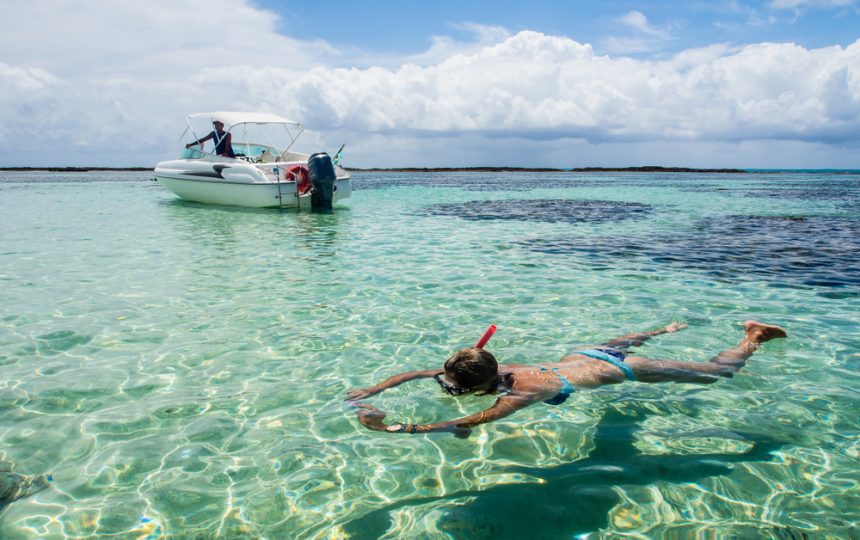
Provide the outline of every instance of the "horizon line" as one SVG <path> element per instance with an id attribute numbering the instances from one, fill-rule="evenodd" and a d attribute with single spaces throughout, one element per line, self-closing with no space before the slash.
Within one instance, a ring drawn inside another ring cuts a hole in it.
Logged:
<path id="1" fill-rule="evenodd" d="M 572 168 L 550 167 L 488 166 L 450 166 L 428 167 L 407 166 L 399 167 L 342 167 L 349 172 L 512 172 L 586 172 L 649 172 L 738 174 L 792 172 L 802 173 L 807 172 L 830 173 L 860 173 L 860 168 L 710 168 L 645 165 L 641 166 L 617 167 L 597 167 L 591 166 Z M 104 172 L 115 171 L 138 172 L 153 171 L 154 167 L 133 166 L 129 167 L 81 166 L 13 166 L 11 167 L 0 167 L 0 172 Z"/>

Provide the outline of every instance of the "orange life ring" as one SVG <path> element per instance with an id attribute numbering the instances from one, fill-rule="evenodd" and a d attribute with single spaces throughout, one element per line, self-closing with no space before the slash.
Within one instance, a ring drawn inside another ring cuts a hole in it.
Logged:
<path id="1" fill-rule="evenodd" d="M 308 168 L 302 165 L 295 165 L 288 168 L 286 178 L 288 180 L 297 182 L 297 193 L 301 195 L 307 192 L 311 188 L 308 175 Z"/>

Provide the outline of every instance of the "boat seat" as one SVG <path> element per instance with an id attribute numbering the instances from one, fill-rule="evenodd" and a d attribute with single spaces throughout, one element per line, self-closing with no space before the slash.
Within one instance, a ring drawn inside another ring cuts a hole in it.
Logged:
<path id="1" fill-rule="evenodd" d="M 263 163 L 272 163 L 276 161 L 275 157 L 272 153 L 267 150 L 266 150 L 258 157 L 258 162 Z"/>

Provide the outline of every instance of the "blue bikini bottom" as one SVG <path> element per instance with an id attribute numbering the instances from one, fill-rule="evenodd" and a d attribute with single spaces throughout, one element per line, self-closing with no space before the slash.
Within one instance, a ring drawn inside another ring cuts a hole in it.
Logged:
<path id="1" fill-rule="evenodd" d="M 562 374 L 558 373 L 558 368 L 552 368 L 552 370 L 562 383 L 562 387 L 557 395 L 543 402 L 552 405 L 559 405 L 565 402 L 571 394 L 575 391 L 574 387 Z M 547 368 L 541 366 L 540 369 L 542 372 L 547 371 Z"/>
<path id="2" fill-rule="evenodd" d="M 624 361 L 626 357 L 624 353 L 616 350 L 605 348 L 596 348 L 576 351 L 572 354 L 578 354 L 605 361 L 619 368 L 624 374 L 628 380 L 635 381 L 636 379 L 633 371 Z"/>
<path id="3" fill-rule="evenodd" d="M 601 348 L 596 348 L 577 351 L 571 354 L 580 354 L 588 357 L 605 361 L 619 368 L 628 380 L 635 381 L 635 375 L 631 367 L 624 363 L 625 356 L 622 352 L 611 349 Z M 552 368 L 552 370 L 562 383 L 562 387 L 558 394 L 552 398 L 543 402 L 552 405 L 559 405 L 565 402 L 568 398 L 576 389 L 562 374 L 558 373 L 558 368 Z M 540 371 L 547 371 L 546 367 L 540 367 Z"/>

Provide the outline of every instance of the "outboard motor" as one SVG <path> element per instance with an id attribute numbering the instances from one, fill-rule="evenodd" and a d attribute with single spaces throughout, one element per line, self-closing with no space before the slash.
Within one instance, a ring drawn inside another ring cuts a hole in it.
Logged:
<path id="1" fill-rule="evenodd" d="M 312 210 L 322 211 L 331 210 L 333 201 L 333 195 L 335 188 L 336 176 L 332 159 L 327 153 L 322 152 L 311 155 L 308 160 L 308 175 L 310 183 L 312 187 L 311 200 L 311 206 Z"/>

